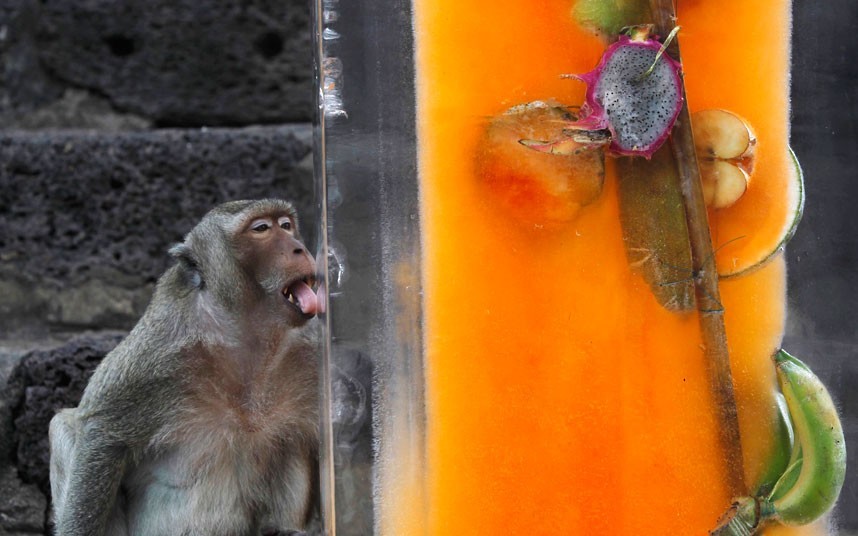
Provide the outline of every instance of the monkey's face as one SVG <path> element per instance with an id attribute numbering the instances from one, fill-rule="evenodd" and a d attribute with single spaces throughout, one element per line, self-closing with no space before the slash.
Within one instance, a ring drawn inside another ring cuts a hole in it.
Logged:
<path id="1" fill-rule="evenodd" d="M 283 307 L 287 320 L 294 324 L 301 324 L 319 312 L 320 300 L 314 289 L 316 269 L 315 262 L 300 239 L 294 213 L 280 211 L 262 215 L 256 214 L 247 219 L 240 233 L 239 241 L 240 263 L 245 270 L 257 284 L 265 299 L 270 300 L 275 308 Z"/>

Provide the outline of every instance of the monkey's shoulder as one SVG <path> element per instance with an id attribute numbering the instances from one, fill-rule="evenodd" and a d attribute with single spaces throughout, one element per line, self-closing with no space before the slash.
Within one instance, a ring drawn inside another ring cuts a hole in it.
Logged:
<path id="1" fill-rule="evenodd" d="M 159 400 L 175 391 L 180 383 L 178 351 L 174 349 L 156 348 L 143 349 L 136 344 L 132 333 L 102 360 L 91 377 L 85 390 L 80 407 L 103 412 L 108 409 L 121 416 L 130 410 L 138 413 L 151 401 Z"/>

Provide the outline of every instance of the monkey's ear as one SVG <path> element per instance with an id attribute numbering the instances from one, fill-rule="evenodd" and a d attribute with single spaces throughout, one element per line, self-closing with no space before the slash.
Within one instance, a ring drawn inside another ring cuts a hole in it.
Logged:
<path id="1" fill-rule="evenodd" d="M 188 282 L 192 287 L 201 289 L 204 286 L 198 262 L 190 247 L 184 243 L 178 243 L 168 250 L 169 255 L 177 260 L 179 265 L 185 275 Z"/>

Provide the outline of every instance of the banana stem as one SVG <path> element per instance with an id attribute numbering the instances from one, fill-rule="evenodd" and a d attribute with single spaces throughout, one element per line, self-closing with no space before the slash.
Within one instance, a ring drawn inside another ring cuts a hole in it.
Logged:
<path id="1" fill-rule="evenodd" d="M 759 507 L 755 499 L 750 497 L 743 497 L 734 502 L 720 520 L 718 526 L 710 532 L 710 536 L 752 536 L 756 534 L 761 522 L 760 517 Z"/>
<path id="2" fill-rule="evenodd" d="M 675 157 L 685 209 L 691 247 L 698 313 L 711 387 L 720 413 L 720 438 L 727 462 L 727 482 L 730 493 L 736 496 L 746 493 L 743 471 L 743 460 L 727 341 L 711 238 L 709 230 L 707 210 L 704 201 L 686 97 L 683 83 L 683 106 L 669 140 Z M 648 0 L 658 35 L 667 35 L 675 28 L 676 14 L 673 0 Z M 675 60 L 680 60 L 678 39 L 674 39 L 669 45 L 667 51 Z"/>

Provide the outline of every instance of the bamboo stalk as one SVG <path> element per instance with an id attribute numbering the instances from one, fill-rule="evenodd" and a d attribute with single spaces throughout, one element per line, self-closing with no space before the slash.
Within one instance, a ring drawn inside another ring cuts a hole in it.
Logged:
<path id="1" fill-rule="evenodd" d="M 683 106 L 670 138 L 670 142 L 676 162 L 686 214 L 694 273 L 695 291 L 704 352 L 706 358 L 710 383 L 720 413 L 719 423 L 720 437 L 727 464 L 727 482 L 730 492 L 735 496 L 746 492 L 744 481 L 743 460 L 736 404 L 734 394 L 728 346 L 718 283 L 718 277 L 708 222 L 708 216 L 703 196 L 684 84 L 682 85 Z M 650 7 L 658 35 L 667 35 L 675 27 L 676 13 L 673 0 L 650 0 Z M 675 60 L 680 61 L 679 40 L 674 38 L 667 51 Z"/>

